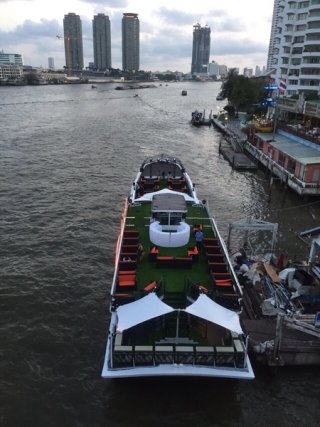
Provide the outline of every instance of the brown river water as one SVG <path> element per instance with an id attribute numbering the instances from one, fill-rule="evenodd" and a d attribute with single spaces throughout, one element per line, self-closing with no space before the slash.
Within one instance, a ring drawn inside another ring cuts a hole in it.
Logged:
<path id="1" fill-rule="evenodd" d="M 190 125 L 191 112 L 195 109 L 217 112 L 225 103 L 215 100 L 221 84 L 181 82 L 140 90 L 136 98 L 133 91 L 114 91 L 115 84 L 102 84 L 92 91 L 91 85 L 20 87 L 0 87 L 0 237 L 0 329 L 0 425 L 5 427 L 96 426 L 120 427 L 145 426 L 192 427 L 235 426 L 318 426 L 320 417 L 320 369 L 316 367 L 279 369 L 275 371 L 255 365 L 256 380 L 249 382 L 209 379 L 164 379 L 104 380 L 100 377 L 103 362 L 109 315 L 109 294 L 112 277 L 114 243 L 118 231 L 120 214 L 131 183 L 144 158 L 159 153 L 166 153 L 180 158 L 196 185 L 198 196 L 207 200 L 223 237 L 227 238 L 229 223 L 249 217 L 279 223 L 279 251 L 287 252 L 290 259 L 306 259 L 309 248 L 297 237 L 297 232 L 320 225 L 320 203 L 316 200 L 303 200 L 290 191 L 285 194 L 279 186 L 274 186 L 269 199 L 269 178 L 265 171 L 237 172 L 218 154 L 220 134 L 211 127 L 194 128 Z M 255 241 L 262 244 L 262 236 L 256 236 Z M 187 96 L 180 96 L 183 89 L 187 90 Z"/>

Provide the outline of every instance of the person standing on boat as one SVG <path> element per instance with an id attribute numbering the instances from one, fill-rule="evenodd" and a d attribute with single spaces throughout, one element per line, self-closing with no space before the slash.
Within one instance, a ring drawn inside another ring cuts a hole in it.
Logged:
<path id="1" fill-rule="evenodd" d="M 200 230 L 200 229 L 196 231 L 195 235 L 196 245 L 198 249 L 199 253 L 201 250 L 203 242 L 203 238 L 204 236 L 202 230 Z"/>
<path id="2" fill-rule="evenodd" d="M 144 257 L 144 249 L 142 244 L 140 243 L 138 244 L 137 253 L 137 257 L 138 261 L 142 261 Z"/>

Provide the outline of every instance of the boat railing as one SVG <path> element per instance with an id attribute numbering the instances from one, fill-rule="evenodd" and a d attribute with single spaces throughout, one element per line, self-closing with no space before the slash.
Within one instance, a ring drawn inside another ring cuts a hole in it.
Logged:
<path id="1" fill-rule="evenodd" d="M 233 339 L 232 345 L 226 346 L 217 346 L 195 345 L 190 344 L 186 345 L 174 344 L 156 345 L 115 345 L 113 351 L 112 365 L 113 369 L 129 368 L 141 366 L 142 367 L 174 364 L 194 366 L 203 366 L 213 368 L 232 368 L 245 369 L 246 365 L 246 347 L 241 338 Z"/>
<path id="2" fill-rule="evenodd" d="M 242 296 L 243 292 L 236 275 L 231 261 L 229 255 L 227 247 L 218 230 L 217 226 L 213 217 L 210 217 L 210 220 L 212 227 L 216 234 L 216 236 L 219 240 L 222 247 L 231 273 L 240 295 Z M 207 205 L 206 208 L 209 215 L 209 209 Z"/>

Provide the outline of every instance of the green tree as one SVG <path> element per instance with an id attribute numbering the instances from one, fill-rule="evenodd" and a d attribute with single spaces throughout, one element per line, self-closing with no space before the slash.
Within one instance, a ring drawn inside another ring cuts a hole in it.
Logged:
<path id="1" fill-rule="evenodd" d="M 264 87 L 267 83 L 266 79 L 261 79 L 249 78 L 242 75 L 238 75 L 235 69 L 231 69 L 228 74 L 228 76 L 222 86 L 222 91 L 227 98 L 230 105 L 233 106 L 236 114 L 240 109 L 247 109 L 250 105 L 260 103 L 265 96 L 265 92 Z"/>

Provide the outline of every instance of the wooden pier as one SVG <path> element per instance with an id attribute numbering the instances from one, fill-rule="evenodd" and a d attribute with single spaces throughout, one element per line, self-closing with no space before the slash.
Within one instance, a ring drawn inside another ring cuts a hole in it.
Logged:
<path id="1" fill-rule="evenodd" d="M 243 142 L 245 135 L 240 135 L 229 125 L 225 125 L 220 121 L 216 118 L 213 118 L 212 121 L 214 125 L 218 130 L 224 134 L 224 138 L 221 138 L 219 145 L 219 152 L 221 152 L 225 159 L 228 160 L 232 167 L 237 170 L 253 170 L 258 168 L 257 163 L 244 153 Z"/>

